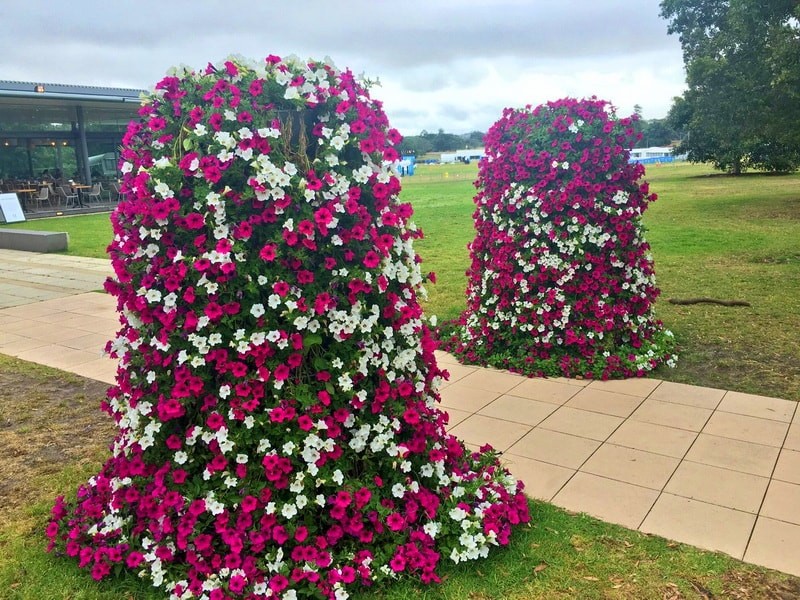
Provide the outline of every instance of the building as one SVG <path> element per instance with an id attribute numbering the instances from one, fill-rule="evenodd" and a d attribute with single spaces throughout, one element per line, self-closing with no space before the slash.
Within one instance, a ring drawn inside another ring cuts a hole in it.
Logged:
<path id="1" fill-rule="evenodd" d="M 142 90 L 134 89 L 13 81 L 0 81 L 0 179 L 16 179 L 40 177 L 45 169 L 51 173 L 58 171 L 66 177 L 91 183 L 93 176 L 107 175 L 109 153 L 117 156 L 122 137 L 130 120 L 136 118 Z M 102 169 L 93 169 L 101 156 Z"/>
<path id="2" fill-rule="evenodd" d="M 650 147 L 646 148 L 635 148 L 631 150 L 630 155 L 629 162 L 636 162 L 644 164 L 664 163 L 685 160 L 686 155 L 673 155 L 673 147 Z"/>
<path id="3" fill-rule="evenodd" d="M 468 164 L 472 161 L 482 159 L 485 155 L 485 148 L 474 148 L 472 149 L 458 150 L 452 153 L 442 153 L 439 161 L 443 164 L 449 164 L 457 162 L 462 162 Z"/>

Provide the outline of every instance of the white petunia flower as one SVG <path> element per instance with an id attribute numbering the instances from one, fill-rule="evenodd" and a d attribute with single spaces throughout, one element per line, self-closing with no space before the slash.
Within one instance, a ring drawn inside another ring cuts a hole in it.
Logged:
<path id="1" fill-rule="evenodd" d="M 344 481 L 344 476 L 341 470 L 337 469 L 336 469 L 333 474 L 332 479 L 337 485 L 342 485 Z"/>

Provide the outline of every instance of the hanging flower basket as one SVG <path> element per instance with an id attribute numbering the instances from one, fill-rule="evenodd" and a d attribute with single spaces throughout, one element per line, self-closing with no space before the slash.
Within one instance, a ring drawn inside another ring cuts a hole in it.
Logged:
<path id="1" fill-rule="evenodd" d="M 644 167 L 628 160 L 637 136 L 632 118 L 617 119 L 609 103 L 597 99 L 577 100 L 568 98 L 532 108 L 507 109 L 486 135 L 486 158 L 480 162 L 475 217 L 476 238 L 470 245 L 471 266 L 468 271 L 467 308 L 443 336 L 446 348 L 468 363 L 494 366 L 529 374 L 605 379 L 643 375 L 660 364 L 674 365 L 674 338 L 653 315 L 652 305 L 658 294 L 653 263 L 640 217 L 655 197 L 642 179 Z"/>
<path id="2" fill-rule="evenodd" d="M 122 327 L 109 349 L 121 364 L 104 406 L 120 427 L 110 457 L 99 472 L 70 499 L 58 498 L 47 532 L 52 544 L 100 579 L 126 568 L 176 598 L 347 598 L 348 590 L 405 574 L 432 583 L 442 560 L 458 562 L 485 557 L 492 547 L 508 544 L 512 526 L 529 520 L 523 486 L 506 473 L 491 450 L 472 453 L 445 431 L 447 416 L 436 407 L 442 371 L 436 366 L 433 341 L 419 305 L 423 282 L 412 243 L 420 234 L 411 222 L 411 207 L 398 201 L 400 185 L 394 169 L 400 138 L 364 84 L 329 63 L 272 57 L 254 66 L 236 58 L 198 72 L 179 70 L 158 83 L 124 137 L 122 201 L 113 215 L 114 237 L 109 249 L 116 276 L 106 287 L 117 299 Z"/>

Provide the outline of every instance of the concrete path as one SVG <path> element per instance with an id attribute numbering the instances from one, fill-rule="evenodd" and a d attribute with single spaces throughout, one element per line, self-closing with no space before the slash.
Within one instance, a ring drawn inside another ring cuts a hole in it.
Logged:
<path id="1" fill-rule="evenodd" d="M 0 249 L 0 309 L 58 298 L 65 298 L 81 292 L 102 291 L 105 278 L 113 274 L 108 260 L 69 256 L 60 254 L 41 254 Z"/>
<path id="2" fill-rule="evenodd" d="M 793 401 L 648 379 L 597 382 L 563 379 L 529 379 L 506 372 L 460 365 L 449 355 L 438 352 L 438 358 L 452 376 L 442 390 L 442 405 L 450 414 L 452 432 L 474 447 L 488 442 L 503 453 L 510 470 L 526 483 L 528 494 L 573 511 L 582 512 L 637 530 L 729 554 L 743 560 L 800 576 L 800 413 Z M 80 291 L 100 289 L 106 274 L 110 273 L 107 261 L 0 251 L 0 299 L 11 297 L 11 306 L 0 308 L 0 352 L 106 382 L 113 383 L 115 364 L 100 351 L 118 326 L 113 299 L 102 293 Z"/>

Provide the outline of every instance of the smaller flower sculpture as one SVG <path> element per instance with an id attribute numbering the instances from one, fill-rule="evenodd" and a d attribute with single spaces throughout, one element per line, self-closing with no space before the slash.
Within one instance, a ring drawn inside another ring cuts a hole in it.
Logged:
<path id="1" fill-rule="evenodd" d="M 467 362 L 509 369 L 531 375 L 558 375 L 605 379 L 643 375 L 662 363 L 675 364 L 673 336 L 652 314 L 652 304 L 659 293 L 641 219 L 648 203 L 656 199 L 642 179 L 644 166 L 629 163 L 630 150 L 638 139 L 633 118 L 617 119 L 610 104 L 596 98 L 581 100 L 567 98 L 533 108 L 507 109 L 486 135 L 486 158 L 480 163 L 475 218 L 476 237 L 469 247 L 472 261 L 468 271 L 467 306 L 444 345 Z"/>
<path id="2" fill-rule="evenodd" d="M 399 202 L 400 183 L 394 169 L 400 137 L 362 81 L 326 62 L 271 56 L 257 65 L 235 58 L 199 71 L 177 70 L 157 84 L 124 137 L 122 153 L 125 197 L 113 215 L 114 237 L 109 249 L 116 276 L 106 287 L 117 299 L 122 326 L 110 348 L 121 364 L 104 406 L 119 426 L 109 459 L 72 499 L 57 498 L 47 530 L 51 548 L 67 554 L 99 580 L 126 569 L 151 582 L 173 600 L 346 599 L 352 589 L 405 575 L 434 583 L 441 560 L 459 562 L 487 557 L 490 548 L 507 544 L 514 525 L 530 520 L 522 485 L 509 475 L 491 449 L 471 452 L 445 430 L 448 416 L 437 408 L 441 372 L 434 357 L 435 342 L 422 318 L 423 279 L 412 243 L 420 234 L 411 221 L 411 206 Z"/>

